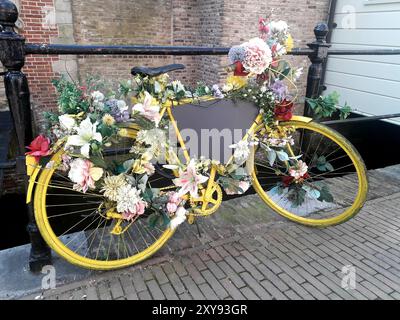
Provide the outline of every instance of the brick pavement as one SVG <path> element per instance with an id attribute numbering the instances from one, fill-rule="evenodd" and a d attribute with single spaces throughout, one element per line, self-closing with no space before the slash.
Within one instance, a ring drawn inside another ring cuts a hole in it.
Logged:
<path id="1" fill-rule="evenodd" d="M 400 180 L 390 174 L 390 170 L 370 171 L 371 190 L 367 204 L 355 218 L 341 225 L 324 229 L 309 228 L 292 223 L 281 218 L 271 211 L 254 195 L 227 201 L 214 217 L 198 221 L 204 236 L 199 238 L 195 227 L 183 225 L 166 247 L 144 263 L 126 269 L 93 274 L 89 279 L 60 286 L 53 290 L 24 297 L 23 299 L 141 299 L 318 299 L 400 299 L 400 291 Z M 347 265 L 354 266 L 356 273 L 356 288 L 347 290 L 342 287 L 342 268 Z"/>

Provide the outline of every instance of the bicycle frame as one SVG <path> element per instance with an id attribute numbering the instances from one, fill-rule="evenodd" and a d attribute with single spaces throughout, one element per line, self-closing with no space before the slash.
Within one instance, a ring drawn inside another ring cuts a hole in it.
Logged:
<path id="1" fill-rule="evenodd" d="M 166 102 L 163 106 L 160 112 L 163 117 L 166 112 L 172 125 L 180 147 L 186 160 L 186 164 L 190 162 L 191 158 L 182 136 L 176 120 L 173 114 L 172 108 L 179 106 L 172 103 L 174 102 Z M 213 189 L 215 184 L 215 180 L 217 175 L 217 166 L 212 163 L 209 175 L 210 174 L 205 191 L 202 198 L 195 199 L 202 202 L 202 209 L 204 209 L 212 198 Z M 244 141 L 248 139 L 252 135 L 260 129 L 260 126 L 263 126 L 262 115 L 258 114 L 242 139 Z M 292 120 L 296 120 L 304 122 L 309 122 L 313 119 L 299 116 L 294 116 Z M 226 165 L 232 164 L 233 159 L 233 155 L 231 155 Z M 172 171 L 177 178 L 179 174 L 177 170 Z M 175 152 L 174 157 L 180 162 L 178 155 Z M 168 157 L 166 161 L 169 161 Z M 207 100 L 212 100 L 211 98 Z"/>

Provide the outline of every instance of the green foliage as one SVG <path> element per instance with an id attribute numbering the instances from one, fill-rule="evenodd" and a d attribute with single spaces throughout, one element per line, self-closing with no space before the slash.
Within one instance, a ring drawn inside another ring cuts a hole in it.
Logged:
<path id="1" fill-rule="evenodd" d="M 76 84 L 65 79 L 65 77 L 61 77 L 60 79 L 56 79 L 52 81 L 53 85 L 55 86 L 58 93 L 58 104 L 61 114 L 77 114 L 81 112 L 87 112 L 89 108 L 89 102 L 83 98 L 83 91 Z"/>
<path id="2" fill-rule="evenodd" d="M 317 154 L 312 161 L 312 164 L 315 165 L 318 170 L 323 172 L 330 171 L 334 171 L 334 168 L 331 163 L 328 162 L 325 156 L 319 156 L 318 158 Z"/>
<path id="3" fill-rule="evenodd" d="M 320 195 L 318 199 L 319 201 L 323 202 L 323 201 L 331 203 L 334 202 L 334 199 L 331 193 L 330 192 L 329 188 L 325 185 L 323 185 L 319 191 L 320 191 Z"/>
<path id="4" fill-rule="evenodd" d="M 155 212 L 149 216 L 148 221 L 150 227 L 153 228 L 159 227 L 162 228 L 166 227 L 170 222 L 170 218 L 164 213 L 159 212 Z"/>
<path id="5" fill-rule="evenodd" d="M 300 206 L 304 203 L 307 192 L 307 191 L 300 187 L 300 188 L 297 186 L 295 186 L 289 194 L 288 196 L 288 200 L 290 201 L 293 208 L 299 207 Z"/>
<path id="6" fill-rule="evenodd" d="M 315 116 L 317 119 L 333 117 L 332 116 L 335 112 L 339 112 L 340 119 L 344 119 L 347 118 L 351 111 L 350 107 L 347 103 L 341 108 L 338 107 L 340 95 L 335 91 L 330 94 L 325 96 L 321 96 L 315 99 L 307 98 L 306 97 L 306 101 L 310 107 L 313 111 Z"/>

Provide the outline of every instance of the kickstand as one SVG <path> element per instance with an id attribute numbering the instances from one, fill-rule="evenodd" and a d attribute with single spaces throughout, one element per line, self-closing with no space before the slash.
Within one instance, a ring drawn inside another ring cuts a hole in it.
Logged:
<path id="1" fill-rule="evenodd" d="M 202 236 L 199 225 L 198 224 L 197 220 L 196 218 L 195 222 L 197 229 L 198 234 L 201 239 Z"/>

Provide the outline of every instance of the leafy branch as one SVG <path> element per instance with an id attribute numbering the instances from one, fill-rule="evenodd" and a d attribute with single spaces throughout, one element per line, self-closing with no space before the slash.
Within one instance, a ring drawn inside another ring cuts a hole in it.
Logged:
<path id="1" fill-rule="evenodd" d="M 344 106 L 339 108 L 339 101 L 340 95 L 335 91 L 328 95 L 319 97 L 314 99 L 310 98 L 306 98 L 306 101 L 310 107 L 313 111 L 315 116 L 317 119 L 326 118 L 332 117 L 333 114 L 338 111 L 339 112 L 339 116 L 342 120 L 347 118 L 351 112 L 351 108 L 346 101 Z"/>

